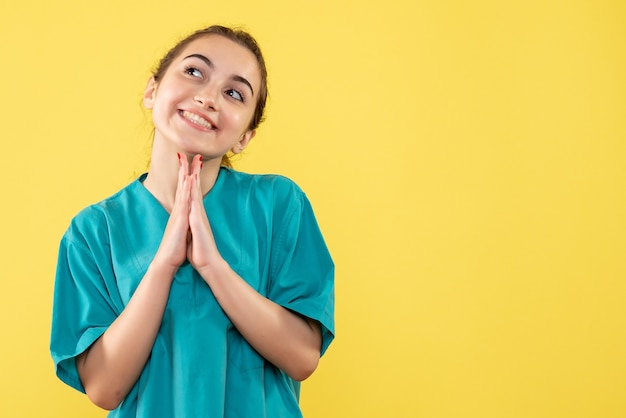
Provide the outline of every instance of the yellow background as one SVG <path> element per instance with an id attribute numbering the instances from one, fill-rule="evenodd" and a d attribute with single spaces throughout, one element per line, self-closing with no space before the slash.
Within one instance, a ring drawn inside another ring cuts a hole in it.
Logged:
<path id="1" fill-rule="evenodd" d="M 2 188 L 0 302 L 0 417 L 100 417 L 105 414 L 55 378 L 48 350 L 51 301 L 58 240 L 78 210 L 113 193 L 145 169 L 150 146 L 150 123 L 139 103 L 151 67 L 175 40 L 201 26 L 216 23 L 244 25 L 259 39 L 269 64 L 271 97 L 266 122 L 237 167 L 245 171 L 282 173 L 296 180 L 308 193 L 337 264 L 337 338 L 314 376 L 304 383 L 301 403 L 306 417 L 494 417 L 626 417 L 626 3 L 617 0 L 409 1 L 364 2 L 360 1 L 229 1 L 215 2 L 151 1 L 3 1 L 0 10 L 0 115 Z"/>

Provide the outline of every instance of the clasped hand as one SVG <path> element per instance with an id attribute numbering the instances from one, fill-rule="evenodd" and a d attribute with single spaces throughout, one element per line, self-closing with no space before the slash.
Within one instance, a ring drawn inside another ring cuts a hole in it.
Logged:
<path id="1" fill-rule="evenodd" d="M 186 157 L 178 155 L 180 163 L 177 186 L 174 203 L 159 249 L 154 259 L 176 270 L 186 259 L 200 272 L 221 260 L 204 207 L 200 176 L 200 172 L 202 165 L 202 157 L 198 155 L 194 156 L 190 165 Z"/>

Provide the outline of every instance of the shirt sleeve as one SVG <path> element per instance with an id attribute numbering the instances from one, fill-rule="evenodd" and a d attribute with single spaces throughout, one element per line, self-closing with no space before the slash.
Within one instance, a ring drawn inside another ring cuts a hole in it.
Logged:
<path id="1" fill-rule="evenodd" d="M 271 256 L 269 298 L 284 307 L 305 316 L 318 321 L 322 327 L 322 343 L 321 354 L 322 356 L 334 338 L 335 333 L 334 314 L 334 264 L 320 230 L 309 201 L 304 193 L 297 189 L 288 206 L 273 244 Z"/>
<path id="2" fill-rule="evenodd" d="M 51 330 L 50 349 L 57 376 L 66 384 L 84 393 L 85 391 L 78 374 L 75 359 L 100 337 L 117 316 L 115 307 L 111 300 L 104 275 L 102 263 L 97 262 L 98 257 L 102 258 L 101 249 L 90 246 L 73 227 L 68 230 L 61 241 L 59 252 L 55 282 Z M 106 243 L 100 242 L 101 247 L 106 247 Z"/>

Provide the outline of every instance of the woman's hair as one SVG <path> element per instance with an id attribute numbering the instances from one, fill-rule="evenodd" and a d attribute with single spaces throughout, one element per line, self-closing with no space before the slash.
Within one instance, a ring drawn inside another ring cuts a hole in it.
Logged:
<path id="1" fill-rule="evenodd" d="M 157 83 L 161 80 L 171 64 L 188 44 L 197 39 L 211 35 L 218 35 L 226 38 L 236 43 L 252 52 L 256 58 L 259 68 L 261 79 L 259 93 L 253 116 L 249 126 L 250 131 L 256 129 L 264 119 L 264 111 L 268 95 L 267 80 L 267 71 L 264 59 L 259 46 L 254 38 L 244 30 L 217 25 L 215 25 L 202 29 L 198 30 L 180 41 L 171 49 L 167 53 L 160 61 L 153 73 L 153 77 Z M 222 165 L 232 167 L 230 160 L 227 154 L 222 159 Z"/>

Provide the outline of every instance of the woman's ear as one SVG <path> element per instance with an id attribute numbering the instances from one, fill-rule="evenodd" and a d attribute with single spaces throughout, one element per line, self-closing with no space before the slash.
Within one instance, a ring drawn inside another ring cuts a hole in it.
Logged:
<path id="1" fill-rule="evenodd" d="M 146 109 L 152 109 L 154 105 L 155 96 L 156 94 L 157 84 L 153 76 L 148 81 L 147 85 L 144 92 L 143 99 L 143 103 Z"/>
<path id="2" fill-rule="evenodd" d="M 256 133 L 256 130 L 248 130 L 243 134 L 241 139 L 234 146 L 231 151 L 235 154 L 237 154 L 243 151 L 254 137 Z"/>

